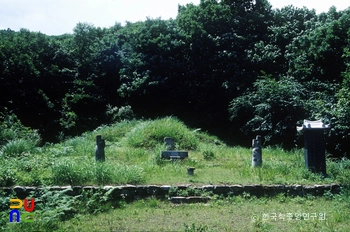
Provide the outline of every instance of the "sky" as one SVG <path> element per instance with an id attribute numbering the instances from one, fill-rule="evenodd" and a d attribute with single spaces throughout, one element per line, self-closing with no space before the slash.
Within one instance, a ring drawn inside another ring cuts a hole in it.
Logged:
<path id="1" fill-rule="evenodd" d="M 84 22 L 92 24 L 96 27 L 112 27 L 117 21 L 123 25 L 127 21 L 133 22 L 146 20 L 146 17 L 155 18 L 161 17 L 163 19 L 176 18 L 178 5 L 185 5 L 188 3 L 199 4 L 200 0 L 0 0 L 0 30 L 9 28 L 15 31 L 19 31 L 19 29 L 24 28 L 49 35 L 59 35 L 72 32 L 77 23 Z M 315 9 L 317 13 L 327 12 L 329 8 L 333 5 L 339 10 L 343 10 L 350 6 L 347 0 L 272 0 L 268 0 L 274 8 L 281 8 L 288 5 L 293 5 L 297 7 L 301 7 L 305 6 L 310 9 Z"/>

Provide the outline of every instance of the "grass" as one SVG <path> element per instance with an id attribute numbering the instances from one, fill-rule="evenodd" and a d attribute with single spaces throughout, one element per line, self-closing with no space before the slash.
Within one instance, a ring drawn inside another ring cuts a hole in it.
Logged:
<path id="1" fill-rule="evenodd" d="M 236 199 L 218 200 L 207 204 L 175 205 L 165 202 L 158 201 L 153 199 L 145 201 L 139 201 L 120 209 L 114 210 L 108 213 L 104 213 L 97 216 L 89 216 L 83 220 L 78 218 L 64 223 L 61 229 L 63 231 L 76 231 L 80 228 L 89 228 L 102 231 L 140 231 L 144 230 L 151 231 L 263 231 L 345 231 L 349 229 L 348 224 L 350 211 L 348 207 L 341 210 L 337 207 L 346 207 L 341 204 L 335 204 L 324 199 L 306 200 L 298 202 L 299 199 L 290 199 L 286 202 L 282 203 L 277 200 L 271 199 L 257 199 L 249 200 L 239 197 Z M 317 214 L 317 219 L 297 219 L 296 215 L 300 213 L 309 214 Z M 319 213 L 325 213 L 325 220 L 320 220 Z M 293 215 L 292 219 L 285 216 L 289 213 Z M 271 216 L 277 215 L 276 222 Z"/>
<path id="2" fill-rule="evenodd" d="M 89 196 L 91 200 L 85 202 L 86 207 L 82 208 L 76 212 L 69 205 L 74 199 L 69 199 L 59 207 L 53 203 L 59 215 L 63 212 L 73 212 L 74 218 L 66 221 L 63 214 L 60 219 L 57 215 L 55 220 L 50 220 L 47 225 L 43 223 L 46 214 L 39 211 L 37 215 L 38 221 L 30 224 L 18 223 L 8 223 L 6 229 L 13 231 L 20 231 L 25 227 L 26 231 L 44 230 L 51 226 L 52 231 L 175 231 L 348 231 L 349 227 L 348 223 L 350 219 L 350 196 L 348 192 L 340 195 L 328 195 L 317 198 L 311 196 L 303 197 L 286 197 L 282 195 L 272 198 L 258 198 L 247 195 L 224 198 L 216 195 L 210 203 L 184 204 L 174 204 L 154 198 L 135 201 L 129 204 L 121 203 L 114 205 L 110 205 L 101 212 L 97 209 L 102 205 L 98 205 L 95 196 Z M 81 199 L 75 199 L 74 204 L 81 206 L 85 197 Z M 86 212 L 85 208 L 90 208 L 90 212 Z M 58 195 L 51 198 L 58 199 Z"/>
<path id="3" fill-rule="evenodd" d="M 161 184 L 174 185 L 183 183 L 195 185 L 214 184 L 320 184 L 333 183 L 350 184 L 350 160 L 345 158 L 341 160 L 327 159 L 327 179 L 310 172 L 305 167 L 303 149 L 297 149 L 286 151 L 279 147 L 263 147 L 263 164 L 261 168 L 251 168 L 252 149 L 237 146 L 233 147 L 228 146 L 214 136 L 209 135 L 197 129 L 189 129 L 180 121 L 172 117 L 150 121 L 140 120 L 124 121 L 111 125 L 104 125 L 91 132 L 67 140 L 57 144 L 48 144 L 37 148 L 31 140 L 14 139 L 0 147 L 0 186 L 24 185 L 29 186 L 78 185 Z M 74 197 L 60 192 L 56 193 L 47 192 L 42 196 L 35 198 L 35 223 L 8 223 L 8 204 L 10 196 L 0 195 L 0 230 L 9 231 L 127 231 L 143 230 L 152 231 L 318 231 L 349 231 L 348 222 L 350 218 L 350 191 L 345 189 L 341 195 L 326 194 L 322 197 L 286 197 L 282 195 L 272 198 L 257 198 L 245 193 L 241 196 L 229 197 L 212 196 L 213 200 L 206 204 L 174 205 L 166 201 L 153 198 L 132 202 L 110 201 L 108 196 L 97 193 L 85 192 L 81 195 Z M 181 161 L 169 161 L 160 159 L 160 153 L 164 148 L 163 137 L 174 137 L 176 149 L 189 151 L 189 158 Z M 96 135 L 100 134 L 106 141 L 106 163 L 96 163 L 94 156 Z M 326 220 L 297 219 L 300 213 L 326 213 Z M 199 195 L 204 193 L 178 190 L 172 187 L 172 192 L 183 196 L 192 195 Z M 187 175 L 188 166 L 195 167 L 194 176 Z M 282 215 L 293 214 L 291 220 L 281 220 Z M 275 212 L 277 220 L 270 219 Z"/>
<path id="4" fill-rule="evenodd" d="M 0 186 L 23 185 L 67 185 L 142 184 L 169 184 L 190 183 L 195 185 L 212 184 L 302 184 L 340 183 L 345 184 L 350 183 L 350 160 L 346 159 L 340 160 L 327 159 L 327 172 L 329 177 L 324 179 L 306 170 L 304 162 L 304 153 L 302 149 L 286 151 L 278 147 L 263 147 L 263 164 L 261 168 L 251 168 L 251 149 L 239 147 L 229 147 L 215 137 L 202 132 L 188 128 L 180 121 L 172 117 L 150 121 L 125 121 L 108 126 L 102 126 L 93 131 L 57 144 L 48 144 L 43 147 L 34 147 L 23 140 L 14 140 L 3 146 L 0 155 Z M 160 153 L 164 149 L 163 138 L 169 136 L 174 137 L 176 149 L 189 151 L 189 158 L 182 161 L 168 161 L 160 159 Z M 97 165 L 94 160 L 95 138 L 99 133 L 106 141 L 106 163 Z M 187 176 L 187 166 L 195 167 L 194 176 Z M 28 149 L 24 149 L 27 145 Z"/>

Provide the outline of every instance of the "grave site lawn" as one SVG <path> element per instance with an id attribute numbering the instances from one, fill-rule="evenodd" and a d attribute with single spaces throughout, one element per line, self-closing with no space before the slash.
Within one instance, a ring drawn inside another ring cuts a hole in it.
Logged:
<path id="1" fill-rule="evenodd" d="M 323 179 L 318 175 L 307 171 L 305 166 L 303 149 L 295 149 L 291 151 L 286 151 L 278 147 L 263 147 L 263 164 L 261 168 L 251 168 L 252 149 L 228 146 L 215 137 L 202 132 L 198 129 L 189 129 L 180 121 L 171 117 L 150 121 L 125 121 L 107 126 L 101 126 L 94 131 L 69 139 L 58 144 L 47 144 L 42 147 L 28 148 L 19 141 L 15 141 L 6 145 L 1 149 L 0 160 L 0 186 L 7 186 L 21 185 L 28 186 L 77 185 L 98 185 L 139 184 L 165 184 L 169 185 L 182 184 L 202 185 L 207 184 L 321 184 L 334 183 L 345 184 L 350 182 L 350 160 L 346 159 L 338 160 L 327 159 L 327 170 L 328 178 Z M 189 158 L 185 160 L 171 161 L 160 159 L 160 154 L 164 147 L 163 141 L 164 137 L 173 137 L 175 142 L 175 150 L 189 150 Z M 105 153 L 106 163 L 96 163 L 94 158 L 95 140 L 99 133 L 106 141 Z M 195 167 L 194 176 L 187 175 L 187 167 Z"/>
<path id="2" fill-rule="evenodd" d="M 257 198 L 253 196 L 246 195 L 224 198 L 217 196 L 208 203 L 184 204 L 173 204 L 167 201 L 153 198 L 140 200 L 129 203 L 121 202 L 117 207 L 106 209 L 102 213 L 97 206 L 92 214 L 77 213 L 71 218 L 64 220 L 54 220 L 47 217 L 40 221 L 33 223 L 8 223 L 5 231 L 59 231 L 63 232 L 80 231 L 201 231 L 305 231 L 349 231 L 350 211 L 350 196 L 348 192 L 338 195 L 329 194 L 322 197 L 286 197 L 282 194 L 272 198 Z M 40 219 L 44 215 L 39 213 L 35 216 Z M 74 203 L 79 205 L 77 201 Z"/>
<path id="3" fill-rule="evenodd" d="M 349 231 L 350 211 L 350 202 L 345 203 L 341 196 L 332 200 L 325 198 L 287 198 L 283 196 L 279 196 L 273 199 L 264 198 L 258 199 L 254 197 L 247 196 L 239 197 L 224 199 L 217 199 L 205 204 L 201 203 L 193 204 L 182 204 L 178 205 L 154 199 L 143 200 L 137 201 L 120 209 L 111 210 L 110 212 L 97 215 L 82 216 L 66 222 L 60 228 L 64 231 L 77 231 L 82 228 L 90 229 L 92 231 L 154 231 Z M 324 216 L 320 216 L 321 212 L 326 214 Z"/>
<path id="4" fill-rule="evenodd" d="M 251 168 L 252 149 L 235 146 L 228 146 L 215 137 L 196 129 L 187 128 L 182 122 L 172 117 L 167 117 L 151 121 L 138 120 L 121 122 L 111 125 L 102 126 L 91 132 L 69 139 L 58 144 L 47 144 L 42 147 L 31 147 L 23 141 L 14 141 L 2 147 L 0 155 L 0 183 L 1 187 L 19 185 L 25 186 L 84 185 L 101 185 L 144 184 L 167 185 L 190 184 L 194 186 L 213 184 L 282 184 L 286 185 L 299 184 L 324 184 L 333 183 L 348 185 L 350 181 L 350 159 L 336 160 L 327 158 L 327 179 L 306 170 L 303 149 L 297 149 L 286 151 L 278 147 L 263 147 L 263 164 L 261 168 Z M 49 231 L 113 231 L 124 230 L 128 231 L 141 230 L 236 231 L 347 231 L 349 219 L 350 199 L 348 191 L 338 196 L 329 195 L 322 197 L 290 197 L 278 196 L 274 198 L 256 198 L 246 194 L 229 198 L 216 197 L 207 204 L 174 205 L 165 200 L 151 199 L 125 203 L 121 202 L 113 203 L 100 202 L 101 195 L 85 196 L 81 199 L 62 195 L 56 195 L 40 200 L 37 221 L 31 225 L 26 224 L 26 231 L 34 230 Z M 306 213 L 326 213 L 326 220 L 291 220 L 291 222 L 263 220 L 263 214 L 282 213 Z M 164 147 L 163 140 L 165 136 L 174 138 L 176 150 L 189 150 L 189 159 L 173 161 L 160 159 L 160 154 Z M 10 231 L 23 231 L 24 224 L 14 225 L 8 222 L 8 203 L 9 199 L 0 195 L 0 200 L 5 207 L 0 207 L 1 220 L 0 228 Z M 105 154 L 107 161 L 96 163 L 94 155 L 97 134 L 106 140 Z M 190 166 L 195 168 L 194 175 L 189 176 L 186 169 Z"/>

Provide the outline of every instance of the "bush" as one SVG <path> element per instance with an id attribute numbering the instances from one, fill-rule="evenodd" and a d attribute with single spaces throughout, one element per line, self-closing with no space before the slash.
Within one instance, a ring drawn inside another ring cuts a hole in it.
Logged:
<path id="1" fill-rule="evenodd" d="M 1 165 L 0 168 L 0 187 L 6 187 L 11 186 L 15 183 L 17 179 L 16 176 L 15 171 L 10 169 L 10 167 Z"/>
<path id="2" fill-rule="evenodd" d="M 38 130 L 33 130 L 29 128 L 22 125 L 20 121 L 15 114 L 11 114 L 6 111 L 5 110 L 5 114 L 0 112 L 0 145 L 3 145 L 7 143 L 12 140 L 24 139 L 25 140 L 30 141 L 37 146 L 41 139 L 40 140 L 40 136 L 37 131 Z"/>
<path id="3" fill-rule="evenodd" d="M 107 109 L 106 113 L 110 116 L 112 121 L 115 122 L 125 120 L 131 120 L 135 118 L 135 115 L 131 107 L 132 106 L 127 105 L 127 106 L 116 107 L 116 106 L 107 105 Z"/>
<path id="4" fill-rule="evenodd" d="M 252 137 L 258 134 L 263 135 L 267 144 L 282 144 L 286 147 L 290 148 L 294 147 L 294 139 L 296 135 L 296 126 L 298 121 L 305 118 L 306 112 L 307 93 L 306 88 L 292 78 L 288 77 L 282 77 L 277 80 L 269 77 L 264 77 L 254 82 L 254 90 L 248 90 L 245 94 L 234 99 L 230 104 L 229 109 L 231 120 L 240 125 L 244 125 L 240 129 L 243 133 Z"/>

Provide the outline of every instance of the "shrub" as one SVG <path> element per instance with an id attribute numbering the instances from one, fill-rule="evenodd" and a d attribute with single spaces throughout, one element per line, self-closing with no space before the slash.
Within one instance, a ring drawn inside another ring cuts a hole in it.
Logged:
<path id="1" fill-rule="evenodd" d="M 116 106 L 107 105 L 107 109 L 106 114 L 110 116 L 113 122 L 125 120 L 131 120 L 135 118 L 135 115 L 131 107 L 132 106 L 127 105 L 127 106 L 116 107 Z"/>
<path id="2" fill-rule="evenodd" d="M 37 145 L 40 141 L 40 136 L 38 132 L 22 125 L 20 121 L 15 114 L 11 114 L 6 111 L 5 110 L 5 114 L 0 112 L 0 145 L 3 145 L 7 143 L 12 140 L 15 140 L 22 139 L 30 141 L 34 144 Z"/>
<path id="3" fill-rule="evenodd" d="M 15 184 L 16 180 L 17 180 L 16 175 L 14 170 L 12 170 L 7 166 L 2 166 L 1 164 L 0 169 L 0 187 L 5 187 L 10 186 L 14 184 Z"/>

